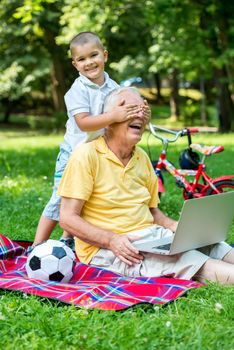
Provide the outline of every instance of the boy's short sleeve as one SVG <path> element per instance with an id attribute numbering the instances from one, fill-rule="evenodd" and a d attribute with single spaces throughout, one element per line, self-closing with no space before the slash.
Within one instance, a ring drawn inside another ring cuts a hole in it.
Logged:
<path id="1" fill-rule="evenodd" d="M 65 94 L 64 98 L 68 114 L 71 117 L 79 113 L 83 113 L 85 112 L 90 113 L 90 105 L 89 96 L 86 87 L 84 86 L 80 83 L 76 81 L 72 86 L 70 90 Z"/>
<path id="2" fill-rule="evenodd" d="M 58 193 L 61 197 L 65 197 L 84 200 L 87 201 L 92 193 L 93 189 L 95 169 L 96 169 L 95 163 L 96 161 L 95 150 L 91 151 L 90 147 L 81 147 L 75 151 L 69 160 L 63 175 L 58 189 Z"/>

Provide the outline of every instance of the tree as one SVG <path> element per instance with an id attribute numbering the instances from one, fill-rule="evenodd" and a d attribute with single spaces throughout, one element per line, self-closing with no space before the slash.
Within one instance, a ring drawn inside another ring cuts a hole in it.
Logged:
<path id="1" fill-rule="evenodd" d="M 71 73 L 76 71 L 71 68 L 68 56 L 68 44 L 71 38 L 80 31 L 92 31 L 97 32 L 109 50 L 110 58 L 106 69 L 111 72 L 111 76 L 118 81 L 132 75 L 141 76 L 147 79 L 150 73 L 155 77 L 158 88 L 158 97 L 160 97 L 160 77 L 166 78 L 171 84 L 171 114 L 175 119 L 179 117 L 180 111 L 180 101 L 178 90 L 180 82 L 186 80 L 197 81 L 201 88 L 203 97 L 201 104 L 202 117 L 205 122 L 205 113 L 207 89 L 209 80 L 209 96 L 216 95 L 220 126 L 220 131 L 228 131 L 234 128 L 234 116 L 233 101 L 231 95 L 233 91 L 233 82 L 234 52 L 232 48 L 234 32 L 234 21 L 231 16 L 234 8 L 233 3 L 226 0 L 150 0 L 118 0 L 114 1 L 108 0 L 10 0 L 2 0 L 0 4 L 0 67 L 3 73 L 0 79 L 1 100 L 5 104 L 6 116 L 10 111 L 11 102 L 27 94 L 44 89 L 44 93 L 51 94 L 55 111 L 64 111 L 63 97 L 66 90 L 71 83 Z M 4 84 L 6 76 L 11 80 L 10 84 Z"/>
<path id="2" fill-rule="evenodd" d="M 196 5 L 199 9 L 200 13 L 200 27 L 203 29 L 206 42 L 211 51 L 210 60 L 212 64 L 213 72 L 215 79 L 215 83 L 217 90 L 217 107 L 219 119 L 219 128 L 221 132 L 234 130 L 234 106 L 232 98 L 233 82 L 232 67 L 234 67 L 234 50 L 232 49 L 234 42 L 234 22 L 233 18 L 234 8 L 234 3 L 226 0 L 221 1 L 217 0 L 208 1 L 206 0 L 196 2 Z"/>
<path id="3" fill-rule="evenodd" d="M 45 74 L 45 71 L 40 70 L 36 69 L 30 74 L 25 74 L 25 70 L 23 66 L 16 62 L 13 62 L 10 66 L 3 71 L 0 77 L 0 94 L 2 103 L 4 106 L 4 115 L 3 122 L 8 124 L 10 116 L 16 106 L 18 100 L 24 96 L 31 93 L 33 89 L 33 87 L 35 80 Z"/>
<path id="4" fill-rule="evenodd" d="M 44 94 L 51 93 L 54 104 L 55 111 L 65 112 L 64 99 L 64 94 L 67 88 L 64 71 L 68 65 L 67 48 L 57 45 L 56 41 L 56 37 L 59 33 L 61 27 L 59 22 L 63 1 L 43 0 L 13 0 L 10 2 L 6 0 L 2 0 L 0 4 L 0 23 L 2 30 L 2 35 L 0 39 L 0 54 L 1 52 L 0 65 L 4 75 L 8 76 L 10 67 L 14 70 L 14 67 L 20 67 L 20 72 L 15 70 L 11 90 L 2 84 L 1 89 L 4 93 L 4 97 L 3 104 L 12 106 L 12 101 L 16 99 L 16 95 L 12 89 L 18 89 L 17 98 L 19 98 L 27 93 L 39 90 L 44 90 Z M 10 108 L 4 117 L 6 121 L 9 116 Z M 27 81 L 27 89 L 20 87 L 24 87 Z M 10 100 L 10 104 L 5 102 Z M 6 99 L 7 94 L 9 95 Z"/>
<path id="5" fill-rule="evenodd" d="M 154 73 L 160 72 L 169 78 L 171 93 L 170 97 L 171 115 L 174 119 L 178 119 L 180 112 L 180 102 L 178 90 L 180 80 L 197 79 L 200 75 L 205 73 L 209 68 L 206 62 L 209 55 L 209 51 L 202 40 L 201 31 L 199 27 L 199 16 L 198 11 L 190 6 L 189 1 L 165 0 L 158 1 L 152 0 L 152 5 L 154 8 L 154 18 L 151 24 L 151 31 L 153 42 L 149 49 L 149 53 L 151 64 L 149 70 Z"/>
<path id="6" fill-rule="evenodd" d="M 61 27 L 60 22 L 60 18 L 62 14 L 62 7 L 64 4 L 63 0 L 55 1 L 57 0 L 24 0 L 22 6 L 18 7 L 13 16 L 21 21 L 19 22 L 28 26 L 30 32 L 34 34 L 39 39 L 49 55 L 51 59 L 51 65 L 50 69 L 51 79 L 52 96 L 55 110 L 61 112 L 65 110 L 64 99 L 64 95 L 66 91 L 64 68 L 65 68 L 66 49 L 61 45 L 57 45 L 56 38 L 59 35 Z M 37 30 L 34 29 L 36 25 Z"/>

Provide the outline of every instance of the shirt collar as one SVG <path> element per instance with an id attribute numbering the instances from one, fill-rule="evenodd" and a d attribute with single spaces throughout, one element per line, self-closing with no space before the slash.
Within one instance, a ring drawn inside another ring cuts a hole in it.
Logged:
<path id="1" fill-rule="evenodd" d="M 81 82 L 85 83 L 84 84 L 89 86 L 90 87 L 97 89 L 102 88 L 109 85 L 110 79 L 108 73 L 104 72 L 104 84 L 100 86 L 100 85 L 94 83 L 86 77 L 80 73 L 79 74 Z"/>
<path id="2" fill-rule="evenodd" d="M 103 136 L 101 136 L 95 140 L 95 147 L 97 151 L 104 154 L 108 153 L 109 149 L 107 145 Z"/>

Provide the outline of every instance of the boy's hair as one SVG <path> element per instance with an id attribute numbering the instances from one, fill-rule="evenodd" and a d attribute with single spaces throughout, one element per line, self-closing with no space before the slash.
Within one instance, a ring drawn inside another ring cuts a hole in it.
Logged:
<path id="1" fill-rule="evenodd" d="M 119 95 L 124 92 L 130 92 L 142 98 L 142 97 L 139 91 L 134 87 L 118 87 L 110 92 L 106 97 L 104 101 L 103 112 L 107 112 L 111 110 L 115 105 Z"/>
<path id="2" fill-rule="evenodd" d="M 74 37 L 73 38 L 70 43 L 70 50 L 72 54 L 72 49 L 76 47 L 78 45 L 83 45 L 90 42 L 95 42 L 95 43 L 100 49 L 104 50 L 103 44 L 97 34 L 96 34 L 92 32 L 81 32 Z"/>

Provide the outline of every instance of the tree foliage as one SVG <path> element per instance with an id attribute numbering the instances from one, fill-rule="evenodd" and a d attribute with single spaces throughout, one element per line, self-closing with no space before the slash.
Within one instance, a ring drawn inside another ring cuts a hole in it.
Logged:
<path id="1" fill-rule="evenodd" d="M 202 82 L 203 102 L 208 98 L 216 104 L 219 117 L 221 131 L 234 130 L 234 110 L 232 97 L 233 85 L 234 49 L 233 50 L 234 22 L 232 15 L 234 8 L 233 2 L 226 0 L 141 0 L 137 1 L 133 0 L 91 0 L 2 0 L 0 4 L 0 66 L 2 73 L 0 80 L 1 101 L 3 106 L 9 106 L 9 102 L 20 99 L 27 94 L 33 97 L 36 91 L 40 91 L 50 97 L 53 102 L 55 111 L 64 111 L 63 95 L 76 75 L 75 70 L 71 67 L 68 49 L 68 45 L 71 38 L 80 31 L 93 31 L 98 33 L 109 51 L 109 64 L 107 68 L 116 80 L 138 75 L 147 78 L 151 75 L 155 77 L 159 87 L 160 77 L 169 81 L 171 85 L 171 98 L 175 116 L 179 116 L 179 104 L 178 87 L 180 82 L 185 80 Z"/>

